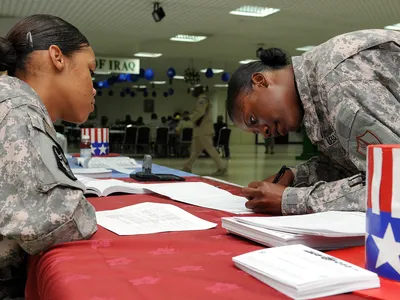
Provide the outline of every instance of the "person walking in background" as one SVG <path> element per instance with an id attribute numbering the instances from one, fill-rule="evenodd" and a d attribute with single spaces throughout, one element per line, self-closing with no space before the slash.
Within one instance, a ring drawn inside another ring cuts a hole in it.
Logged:
<path id="1" fill-rule="evenodd" d="M 193 123 L 193 137 L 190 157 L 184 165 L 183 171 L 191 172 L 193 164 L 200 154 L 205 150 L 215 162 L 217 166 L 217 171 L 212 175 L 219 176 L 224 175 L 228 169 L 220 157 L 213 145 L 213 124 L 212 119 L 211 104 L 202 85 L 197 85 L 193 91 L 193 95 L 197 100 L 196 109 L 190 117 Z"/>
<path id="2" fill-rule="evenodd" d="M 227 124 L 223 121 L 223 117 L 224 116 L 220 115 L 217 117 L 217 121 L 214 125 L 214 146 L 218 146 L 218 142 L 221 129 L 226 128 L 227 128 Z M 225 158 L 230 158 L 230 154 L 229 143 L 227 143 L 223 145 L 224 147 Z"/>
<path id="3" fill-rule="evenodd" d="M 266 154 L 270 153 L 272 155 L 274 154 L 274 148 L 275 142 L 274 137 L 270 137 L 268 138 L 264 138 L 265 151 L 265 155 Z M 270 148 L 270 152 L 269 151 Z"/>

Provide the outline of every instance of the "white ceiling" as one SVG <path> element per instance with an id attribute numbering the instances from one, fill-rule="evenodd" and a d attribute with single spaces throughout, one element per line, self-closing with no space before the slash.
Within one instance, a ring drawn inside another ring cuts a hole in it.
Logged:
<path id="1" fill-rule="evenodd" d="M 248 58 L 255 58 L 255 53 L 259 43 L 264 43 L 266 48 L 272 46 L 284 48 L 290 55 L 302 54 L 294 48 L 307 45 L 317 45 L 338 34 L 359 29 L 374 28 L 382 28 L 387 25 L 400 23 L 400 0 L 270 0 L 266 1 L 256 0 L 251 1 L 239 0 L 164 0 L 160 2 L 166 13 L 166 18 L 157 24 L 152 17 L 153 1 L 145 0 L 0 0 L 0 36 L 4 36 L 16 21 L 31 14 L 46 13 L 60 16 L 75 25 L 87 36 L 97 55 L 116 57 L 133 57 L 134 52 L 161 52 L 164 56 L 153 59 L 141 59 L 141 65 L 145 68 L 152 67 L 155 71 L 157 80 L 165 80 L 167 67 L 173 66 L 180 75 L 193 59 L 195 67 L 199 69 L 208 67 L 223 68 L 231 72 L 239 65 L 237 61 Z M 263 18 L 255 18 L 230 15 L 228 12 L 245 4 L 273 7 L 282 9 L 279 13 Z M 198 43 L 187 43 L 173 42 L 168 39 L 178 33 L 208 35 L 207 39 Z M 210 83 L 221 82 L 219 74 Z"/>

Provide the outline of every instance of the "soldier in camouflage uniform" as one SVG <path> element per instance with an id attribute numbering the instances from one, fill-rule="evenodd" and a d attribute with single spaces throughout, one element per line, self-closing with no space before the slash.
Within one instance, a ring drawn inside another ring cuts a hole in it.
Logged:
<path id="1" fill-rule="evenodd" d="M 15 25 L 5 39 L 0 38 L 0 71 L 7 71 L 10 76 L 0 75 L 0 254 L 0 299 L 15 299 L 24 295 L 26 255 L 39 253 L 56 244 L 90 238 L 97 229 L 94 207 L 83 196 L 84 187 L 75 177 L 71 171 L 62 149 L 58 143 L 53 123 L 57 118 L 62 117 L 71 122 L 84 122 L 93 108 L 95 91 L 93 89 L 90 70 L 95 68 L 94 54 L 85 37 L 73 26 L 59 18 L 43 15 L 29 17 Z M 71 87 L 67 84 L 68 80 L 73 80 L 78 87 Z M 74 95 L 74 88 L 79 89 L 82 93 Z"/>
<path id="2" fill-rule="evenodd" d="M 271 184 L 275 174 L 261 182 L 250 183 L 248 187 L 243 189 L 243 194 L 250 199 L 245 206 L 259 212 L 278 214 L 302 214 L 332 210 L 365 211 L 365 178 L 367 146 L 373 144 L 400 144 L 400 34 L 394 31 L 380 30 L 363 30 L 338 36 L 324 43 L 299 57 L 294 57 L 290 66 L 285 55 L 280 49 L 269 49 L 262 54 L 261 60 L 240 67 L 231 78 L 228 91 L 228 110 L 234 122 L 244 130 L 263 133 L 266 137 L 286 134 L 290 131 L 295 131 L 303 124 L 310 140 L 319 147 L 322 154 L 288 170 L 278 184 Z"/>

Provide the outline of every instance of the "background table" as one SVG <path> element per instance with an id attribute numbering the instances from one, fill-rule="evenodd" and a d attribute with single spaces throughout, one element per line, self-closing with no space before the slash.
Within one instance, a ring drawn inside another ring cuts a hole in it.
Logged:
<path id="1" fill-rule="evenodd" d="M 126 195 L 97 198 L 88 198 L 97 210 L 109 210 L 148 201 L 162 203 L 172 203 L 201 218 L 218 224 L 218 228 L 200 231 L 176 232 L 130 236 L 118 236 L 100 226 L 98 232 L 88 241 L 72 242 L 57 246 L 41 255 L 30 258 L 26 296 L 26 300 L 125 300 L 148 299 L 199 300 L 250 299 L 254 300 L 277 299 L 288 299 L 287 297 L 235 267 L 231 260 L 233 256 L 262 248 L 262 246 L 229 234 L 220 226 L 221 218 L 231 214 L 176 202 L 157 195 Z M 361 299 L 363 297 L 351 294 L 323 298 L 333 300 Z M 212 182 L 217 186 L 235 193 L 239 193 L 239 188 L 220 183 Z M 188 181 L 211 181 L 191 176 Z M 344 259 L 348 260 L 346 253 L 352 253 L 352 250 L 341 251 Z M 382 293 L 376 299 L 391 299 L 381 297 L 390 295 Z"/>

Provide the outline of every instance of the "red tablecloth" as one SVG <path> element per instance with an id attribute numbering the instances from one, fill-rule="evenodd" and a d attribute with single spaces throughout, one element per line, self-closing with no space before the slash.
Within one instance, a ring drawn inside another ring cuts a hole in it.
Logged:
<path id="1" fill-rule="evenodd" d="M 216 229 L 200 231 L 178 232 L 130 236 L 118 236 L 101 227 L 91 240 L 68 243 L 55 247 L 41 256 L 31 257 L 29 264 L 28 280 L 26 290 L 26 300 L 85 300 L 180 299 L 200 300 L 247 299 L 257 300 L 274 299 L 288 299 L 287 297 L 236 268 L 232 262 L 232 257 L 243 253 L 262 248 L 255 243 L 230 235 L 220 226 L 221 218 L 231 214 L 188 205 L 177 202 L 172 202 L 178 206 L 199 217 L 220 224 Z M 128 195 L 89 199 L 98 210 L 108 210 L 148 201 L 163 203 L 172 203 L 169 199 L 153 195 Z M 328 299 L 361 299 L 361 297 L 353 294 L 347 294 L 324 298 Z M 350 250 L 337 253 L 347 260 L 346 253 L 354 253 Z M 224 184 L 215 183 L 220 187 L 227 188 Z M 191 181 L 200 179 L 192 177 Z M 231 186 L 228 190 L 235 191 Z"/>

